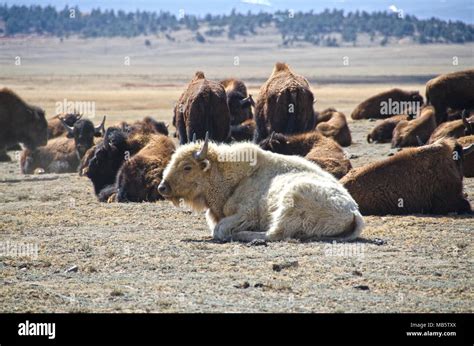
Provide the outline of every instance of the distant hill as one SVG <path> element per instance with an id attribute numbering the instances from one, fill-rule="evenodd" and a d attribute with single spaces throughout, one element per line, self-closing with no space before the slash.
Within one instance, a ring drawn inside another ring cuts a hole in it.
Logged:
<path id="1" fill-rule="evenodd" d="M 342 10 L 325 10 L 318 13 L 310 12 L 277 11 L 273 13 L 264 12 L 243 14 L 233 10 L 229 14 L 221 15 L 208 14 L 201 17 L 190 15 L 177 16 L 168 12 L 137 11 L 133 12 L 94 9 L 89 12 L 82 11 L 77 7 L 65 7 L 59 10 L 51 6 L 10 6 L 5 4 L 0 6 L 0 35 L 9 36 L 24 34 L 50 35 L 60 37 L 75 35 L 82 37 L 112 37 L 116 36 L 131 37 L 142 35 L 164 35 L 170 40 L 174 40 L 173 33 L 185 29 L 190 31 L 196 41 L 203 44 L 215 37 L 225 37 L 231 40 L 241 37 L 260 35 L 269 27 L 275 28 L 281 37 L 281 44 L 288 47 L 300 41 L 320 46 L 357 45 L 362 36 L 370 42 L 381 45 L 408 40 L 422 44 L 435 43 L 465 43 L 474 41 L 474 25 L 458 21 L 453 22 L 434 18 L 424 20 L 402 12 L 377 11 L 369 13 L 364 11 L 346 12 Z"/>

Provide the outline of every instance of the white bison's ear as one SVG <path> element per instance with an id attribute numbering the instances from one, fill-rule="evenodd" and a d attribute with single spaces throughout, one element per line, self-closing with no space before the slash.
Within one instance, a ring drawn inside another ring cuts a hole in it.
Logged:
<path id="1" fill-rule="evenodd" d="M 201 161 L 200 164 L 201 169 L 205 172 L 209 170 L 211 165 L 209 160 L 205 159 Z"/>

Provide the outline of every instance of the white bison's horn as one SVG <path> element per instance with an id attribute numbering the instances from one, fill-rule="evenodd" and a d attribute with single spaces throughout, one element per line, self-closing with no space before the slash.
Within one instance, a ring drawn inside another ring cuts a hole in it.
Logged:
<path id="1" fill-rule="evenodd" d="M 106 116 L 104 116 L 102 121 L 101 124 L 95 127 L 95 132 L 96 134 L 100 134 L 105 132 L 105 124 Z"/>
<path id="2" fill-rule="evenodd" d="M 474 152 L 474 144 L 470 144 L 469 146 L 465 147 L 463 147 L 463 156 L 466 156 Z"/>
<path id="3" fill-rule="evenodd" d="M 197 138 L 196 137 L 196 133 L 193 133 L 192 143 L 193 141 L 193 143 L 196 142 Z"/>
<path id="4" fill-rule="evenodd" d="M 209 140 L 209 134 L 210 133 L 206 132 L 205 139 L 204 143 L 200 151 L 199 151 L 194 154 L 194 158 L 197 160 L 204 160 L 207 156 Z"/>
<path id="5" fill-rule="evenodd" d="M 62 124 L 68 132 L 68 133 L 72 135 L 73 133 L 74 128 L 70 126 L 66 123 L 62 117 L 59 117 L 60 120 Z"/>

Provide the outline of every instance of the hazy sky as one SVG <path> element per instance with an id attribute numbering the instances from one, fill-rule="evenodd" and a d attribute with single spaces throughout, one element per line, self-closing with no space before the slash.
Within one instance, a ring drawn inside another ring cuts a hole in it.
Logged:
<path id="1" fill-rule="evenodd" d="M 307 11 L 312 9 L 318 13 L 326 8 L 338 8 L 346 11 L 365 10 L 369 12 L 381 10 L 388 10 L 392 5 L 406 13 L 415 15 L 420 18 L 436 17 L 447 20 L 460 20 L 470 23 L 474 23 L 474 0 L 327 0 L 321 1 L 315 0 L 186 0 L 59 0 L 0 0 L 0 3 L 15 4 L 35 4 L 46 5 L 50 4 L 62 9 L 66 4 L 71 5 L 77 4 L 80 9 L 89 10 L 93 8 L 111 8 L 132 11 L 136 9 L 156 11 L 163 10 L 178 14 L 180 9 L 184 9 L 185 13 L 201 15 L 208 13 L 216 14 L 230 12 L 233 7 L 241 12 L 253 11 L 257 12 L 261 10 L 270 12 L 278 10 L 292 9 L 296 11 L 302 10 Z"/>

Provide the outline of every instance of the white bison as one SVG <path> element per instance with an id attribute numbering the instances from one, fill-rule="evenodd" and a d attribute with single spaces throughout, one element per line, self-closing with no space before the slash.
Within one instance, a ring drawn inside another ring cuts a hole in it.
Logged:
<path id="1" fill-rule="evenodd" d="M 294 238 L 305 240 L 312 239 L 330 239 L 351 240 L 357 238 L 364 226 L 363 219 L 354 200 L 343 186 L 330 174 L 324 171 L 317 165 L 302 158 L 277 154 L 265 151 L 250 143 L 241 143 L 230 145 L 209 143 L 208 138 L 202 143 L 191 143 L 180 147 L 173 155 L 163 174 L 163 179 L 158 188 L 160 193 L 176 205 L 182 200 L 196 210 L 207 210 L 206 217 L 214 238 L 223 241 L 251 241 L 258 238 L 273 241 Z"/>

